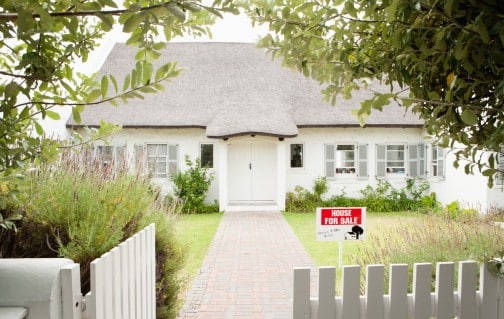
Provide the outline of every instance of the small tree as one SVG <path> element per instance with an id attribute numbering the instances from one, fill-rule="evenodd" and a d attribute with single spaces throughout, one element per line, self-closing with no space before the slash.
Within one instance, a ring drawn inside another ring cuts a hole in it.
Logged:
<path id="1" fill-rule="evenodd" d="M 185 161 L 188 169 L 184 171 L 180 171 L 171 178 L 174 184 L 174 193 L 177 198 L 183 200 L 183 211 L 186 213 L 200 213 L 208 211 L 205 201 L 209 188 L 214 178 L 213 174 L 208 174 L 208 168 L 202 167 L 200 158 L 195 159 L 194 164 L 190 159 L 186 154 Z"/>

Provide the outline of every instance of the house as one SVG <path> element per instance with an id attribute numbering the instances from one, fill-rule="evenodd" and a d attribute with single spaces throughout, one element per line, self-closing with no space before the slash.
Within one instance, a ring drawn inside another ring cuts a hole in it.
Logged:
<path id="1" fill-rule="evenodd" d="M 338 99 L 336 107 L 324 102 L 319 84 L 294 71 L 282 67 L 280 63 L 252 44 L 234 43 L 168 43 L 162 59 L 176 62 L 186 70 L 166 86 L 165 90 L 117 107 L 109 106 L 88 106 L 81 115 L 81 124 L 68 119 L 67 128 L 77 130 L 85 126 L 98 126 L 101 120 L 122 125 L 122 131 L 112 137 L 108 146 L 98 146 L 97 151 L 110 160 L 124 157 L 132 167 L 147 163 L 154 181 L 170 192 L 169 175 L 185 168 L 184 155 L 193 159 L 197 157 L 216 175 L 207 199 L 219 201 L 221 210 L 284 209 L 286 192 L 291 191 L 298 185 L 310 189 L 317 177 L 326 176 L 330 182 L 331 194 L 344 193 L 351 196 L 359 196 L 359 190 L 368 185 L 376 185 L 379 179 L 389 180 L 395 187 L 404 187 L 407 178 L 426 177 L 441 202 L 447 203 L 456 200 L 485 210 L 496 205 L 504 206 L 502 187 L 488 190 L 483 176 L 466 176 L 463 171 L 453 169 L 449 152 L 427 143 L 421 119 L 396 105 L 385 107 L 383 112 L 375 111 L 367 118 L 365 127 L 361 127 L 352 110 L 359 108 L 359 102 L 372 96 L 372 90 L 358 90 L 350 100 Z M 134 49 L 123 44 L 116 44 L 101 69 L 102 74 L 122 74 L 124 65 L 133 65 Z"/>

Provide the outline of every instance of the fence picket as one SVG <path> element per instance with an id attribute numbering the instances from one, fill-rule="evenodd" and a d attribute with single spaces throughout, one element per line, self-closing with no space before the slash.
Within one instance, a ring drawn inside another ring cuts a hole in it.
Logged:
<path id="1" fill-rule="evenodd" d="M 148 318 L 147 295 L 147 262 L 146 264 L 147 256 L 146 231 L 140 233 L 139 239 L 140 251 L 140 266 L 143 271 L 140 272 L 141 294 L 141 318 Z"/>
<path id="2" fill-rule="evenodd" d="M 311 318 L 310 303 L 310 268 L 305 267 L 301 268 L 296 267 L 294 270 L 293 293 L 293 319 L 307 319 Z"/>
<path id="3" fill-rule="evenodd" d="M 335 297 L 335 282 L 336 276 L 335 271 L 335 267 L 319 267 L 319 282 L 318 299 L 319 303 L 318 308 L 318 319 L 334 319 L 336 314 Z"/>
<path id="4" fill-rule="evenodd" d="M 385 269 L 384 265 L 368 265 L 366 269 L 367 270 L 366 277 L 366 291 L 365 312 L 364 319 L 384 319 L 384 273 Z"/>
<path id="5" fill-rule="evenodd" d="M 498 319 L 498 280 L 495 280 L 495 276 L 489 272 L 486 264 L 482 263 L 480 266 L 480 286 L 481 306 L 480 319 Z"/>
<path id="6" fill-rule="evenodd" d="M 115 247 L 115 248 L 111 250 L 112 267 L 113 291 L 113 316 L 110 318 L 119 319 L 123 319 L 122 309 L 121 304 L 122 300 L 122 285 L 121 276 L 122 268 L 120 257 L 120 252 L 119 247 Z"/>
<path id="7" fill-rule="evenodd" d="M 431 289 L 432 267 L 432 263 L 418 263 L 414 265 L 413 282 L 413 295 L 412 310 L 413 318 L 418 319 L 427 319 L 431 318 Z"/>
<path id="8" fill-rule="evenodd" d="M 343 283 L 342 296 L 335 296 L 335 267 L 319 267 L 319 293 L 318 298 L 310 298 L 310 268 L 294 268 L 294 284 L 293 319 L 309 318 L 328 319 L 402 319 L 406 318 L 425 319 L 493 319 L 504 319 L 504 280 L 490 273 L 484 264 L 480 264 L 480 291 L 477 290 L 477 263 L 473 261 L 459 262 L 458 273 L 458 284 L 456 292 L 454 283 L 455 267 L 454 262 L 442 262 L 436 264 L 436 276 L 435 291 L 431 293 L 432 275 L 432 263 L 419 263 L 414 265 L 412 293 L 408 295 L 408 264 L 391 264 L 389 272 L 389 295 L 384 295 L 384 265 L 368 265 L 366 269 L 366 295 L 361 297 L 359 293 L 360 289 L 360 266 L 343 266 Z"/>
<path id="9" fill-rule="evenodd" d="M 129 265 L 128 260 L 129 252 L 128 245 L 125 241 L 119 245 L 120 256 L 121 270 L 120 278 L 121 282 L 121 312 L 124 319 L 132 319 L 129 312 L 129 301 L 128 297 L 129 289 L 129 279 L 128 281 L 129 273 Z"/>
<path id="10" fill-rule="evenodd" d="M 458 319 L 476 319 L 478 314 L 477 313 L 477 301 L 476 297 L 477 279 L 477 266 L 476 262 L 472 261 L 464 261 L 459 263 L 458 290 L 459 306 Z"/>
<path id="11" fill-rule="evenodd" d="M 155 273 L 155 226 L 152 224 L 91 263 L 91 291 L 86 296 L 86 305 L 89 306 L 85 313 L 87 319 L 152 319 L 156 318 Z"/>
<path id="12" fill-rule="evenodd" d="M 150 310 L 151 318 L 156 318 L 156 284 L 155 286 L 156 280 L 156 252 L 155 229 L 155 224 L 151 224 L 148 228 L 149 232 L 149 236 L 148 243 L 150 243 L 149 248 L 150 254 L 148 260 L 150 263 L 150 275 L 149 279 L 150 287 L 149 299 L 150 303 Z"/>
<path id="13" fill-rule="evenodd" d="M 452 319 L 455 315 L 455 309 L 454 282 L 454 262 L 441 262 L 437 263 L 436 270 L 436 280 L 435 297 L 436 295 L 435 312 L 434 310 L 437 319 Z"/>
<path id="14" fill-rule="evenodd" d="M 389 284 L 390 304 L 390 319 L 403 319 L 408 317 L 408 299 L 407 295 L 408 281 L 408 265 L 404 264 L 394 264 L 390 266 L 390 280 Z"/>
<path id="15" fill-rule="evenodd" d="M 343 266 L 343 280 L 342 315 L 342 319 L 348 319 L 361 318 L 360 295 L 360 266 Z"/>

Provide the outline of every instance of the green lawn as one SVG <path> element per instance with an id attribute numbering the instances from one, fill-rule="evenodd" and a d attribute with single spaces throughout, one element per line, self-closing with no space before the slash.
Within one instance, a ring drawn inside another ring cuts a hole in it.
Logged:
<path id="1" fill-rule="evenodd" d="M 186 252 L 186 263 L 183 269 L 182 278 L 183 278 L 184 286 L 182 290 L 189 288 L 190 283 L 199 270 L 222 217 L 223 213 L 213 213 L 211 214 L 181 214 L 178 218 L 175 234 L 182 247 Z"/>

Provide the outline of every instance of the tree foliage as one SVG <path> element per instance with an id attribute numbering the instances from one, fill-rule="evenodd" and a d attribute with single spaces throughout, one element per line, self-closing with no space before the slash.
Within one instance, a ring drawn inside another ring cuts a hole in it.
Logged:
<path id="1" fill-rule="evenodd" d="M 349 99 L 353 90 L 369 87 L 370 81 L 378 81 L 390 85 L 390 92 L 376 92 L 371 100 L 363 102 L 357 115 L 363 122 L 373 109 L 380 110 L 392 99 L 419 115 L 425 122 L 426 130 L 440 146 L 457 147 L 455 166 L 462 158 L 471 161 L 465 168 L 468 174 L 476 166 L 489 180 L 490 186 L 497 169 L 496 153 L 501 151 L 504 141 L 504 2 L 497 0 L 478 1 L 474 0 L 319 0 L 311 1 L 289 0 L 253 0 L 244 4 L 254 22 L 269 25 L 270 33 L 261 39 L 260 45 L 283 59 L 283 63 L 324 84 L 324 93 L 329 100 L 336 104 L 338 94 Z M 480 157 L 481 151 L 491 151 L 490 157 Z"/>
<path id="2" fill-rule="evenodd" d="M 143 94 L 157 92 L 163 88 L 162 82 L 177 75 L 179 71 L 175 63 L 166 63 L 154 70 L 152 62 L 160 57 L 160 51 L 165 46 L 163 42 L 184 34 L 200 35 L 209 33 L 208 25 L 214 22 L 214 15 L 220 15 L 220 11 L 234 11 L 230 4 L 216 0 L 213 7 L 206 7 L 197 0 L 168 1 L 158 0 L 125 0 L 119 8 L 114 0 L 73 0 L 51 1 L 15 0 L 17 1 L 0 1 L 0 111 L 3 115 L 0 121 L 0 172 L 8 174 L 34 160 L 42 158 L 51 143 L 43 138 L 44 131 L 38 119 L 60 119 L 55 107 L 62 106 L 71 107 L 74 121 L 79 122 L 81 112 L 85 106 L 109 102 L 115 105 L 121 100 L 126 102 L 133 98 L 142 98 Z M 98 46 L 100 40 L 116 25 L 122 27 L 122 31 L 130 35 L 126 43 L 138 47 L 135 65 L 125 66 L 132 69 L 122 85 L 118 84 L 113 75 L 105 75 L 100 79 L 96 79 L 95 75 L 76 73 L 72 67 L 77 63 L 86 62 L 89 56 Z"/>

